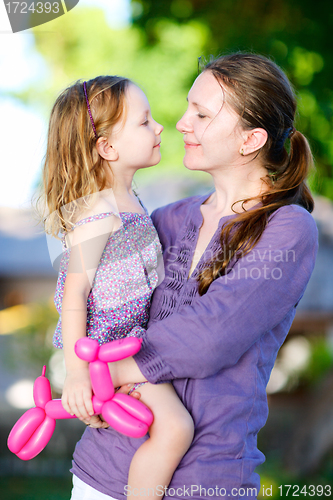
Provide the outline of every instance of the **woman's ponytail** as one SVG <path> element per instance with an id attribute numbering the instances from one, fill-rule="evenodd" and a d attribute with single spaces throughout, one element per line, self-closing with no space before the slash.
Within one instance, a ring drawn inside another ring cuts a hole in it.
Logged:
<path id="1" fill-rule="evenodd" d="M 292 203 L 301 205 L 308 211 L 311 213 L 314 207 L 314 202 L 311 194 L 305 182 L 313 165 L 313 159 L 310 147 L 308 141 L 301 132 L 295 130 L 290 139 L 290 150 L 287 161 L 283 171 L 279 177 L 278 175 L 276 182 L 273 187 L 272 195 L 276 189 L 281 190 L 281 193 L 284 193 L 284 199 L 288 200 L 288 204 Z"/>

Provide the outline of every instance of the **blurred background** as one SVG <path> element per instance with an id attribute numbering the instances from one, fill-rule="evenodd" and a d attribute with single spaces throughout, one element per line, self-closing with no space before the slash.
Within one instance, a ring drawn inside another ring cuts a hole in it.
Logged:
<path id="1" fill-rule="evenodd" d="M 296 90 L 299 106 L 297 126 L 309 139 L 315 158 L 315 169 L 309 182 L 316 199 L 315 218 L 319 228 L 320 246 L 316 267 L 289 334 L 275 365 L 268 388 L 270 413 L 267 424 L 259 435 L 259 447 L 268 459 L 259 471 L 265 488 L 272 487 L 270 498 L 286 497 L 287 488 L 277 489 L 280 484 L 294 485 L 289 495 L 303 496 L 302 487 L 315 484 L 312 497 L 331 496 L 325 485 L 333 485 L 333 86 L 333 9 L 331 1 L 282 0 L 82 0 L 69 13 L 44 25 L 14 35 L 9 30 L 3 4 L 0 5 L 0 127 L 1 149 L 0 218 L 0 494 L 2 500 L 60 500 L 69 498 L 71 454 L 84 426 L 80 422 L 60 421 L 47 448 L 31 462 L 23 462 L 8 451 L 6 441 L 10 429 L 25 410 L 33 406 L 32 393 L 33 382 L 45 363 L 56 398 L 61 392 L 63 369 L 61 353 L 52 347 L 52 335 L 58 318 L 53 303 L 56 275 L 51 265 L 45 237 L 31 206 L 31 200 L 38 189 L 46 140 L 48 116 L 55 98 L 62 89 L 77 79 L 88 79 L 99 74 L 118 74 L 127 76 L 139 84 L 147 94 L 154 118 L 165 126 L 162 138 L 162 161 L 158 166 L 139 172 L 136 178 L 136 188 L 149 210 L 191 194 L 208 192 L 211 186 L 209 177 L 197 172 L 187 172 L 182 165 L 183 141 L 174 126 L 185 110 L 187 93 L 198 72 L 198 59 L 241 50 L 258 52 L 270 57 L 286 71 Z"/>

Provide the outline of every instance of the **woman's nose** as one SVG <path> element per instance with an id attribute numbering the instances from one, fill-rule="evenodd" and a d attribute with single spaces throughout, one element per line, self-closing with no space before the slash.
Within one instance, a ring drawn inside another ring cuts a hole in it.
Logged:
<path id="1" fill-rule="evenodd" d="M 181 119 L 177 122 L 176 127 L 177 130 L 181 133 L 185 133 L 189 131 L 190 127 L 190 126 L 187 119 L 187 112 L 185 112 Z"/>

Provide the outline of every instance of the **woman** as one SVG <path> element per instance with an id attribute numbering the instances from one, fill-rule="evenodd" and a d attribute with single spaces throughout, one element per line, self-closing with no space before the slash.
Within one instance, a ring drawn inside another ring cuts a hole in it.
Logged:
<path id="1" fill-rule="evenodd" d="M 317 248 L 317 230 L 312 216 L 313 200 L 305 182 L 312 159 L 307 140 L 294 127 L 296 101 L 287 78 L 277 66 L 266 58 L 250 54 L 236 54 L 220 58 L 208 64 L 194 83 L 188 95 L 188 109 L 176 127 L 184 135 L 185 149 L 184 165 L 191 170 L 204 170 L 212 176 L 216 189 L 209 195 L 192 197 L 156 210 L 152 216 L 163 246 L 166 278 L 154 293 L 148 329 L 139 331 L 143 337 L 142 349 L 136 356 L 110 365 L 115 386 L 147 380 L 152 383 L 172 381 L 179 396 L 194 420 L 195 432 L 193 443 L 175 473 L 167 491 L 137 492 L 126 490 L 126 479 L 131 458 L 143 441 L 126 438 L 109 429 L 87 429 L 76 448 L 72 470 L 81 485 L 89 485 L 93 495 L 83 498 L 122 498 L 125 494 L 135 496 L 156 496 L 163 494 L 175 498 L 256 498 L 260 488 L 259 476 L 253 470 L 264 461 L 264 456 L 257 448 L 257 434 L 266 422 L 268 411 L 265 389 L 278 351 L 287 334 L 313 269 Z"/>

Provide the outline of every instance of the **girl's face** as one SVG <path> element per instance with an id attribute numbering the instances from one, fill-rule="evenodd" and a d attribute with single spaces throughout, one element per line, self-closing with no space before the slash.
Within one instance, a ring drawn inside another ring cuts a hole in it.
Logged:
<path id="1" fill-rule="evenodd" d="M 203 170 L 208 172 L 238 164 L 241 160 L 240 150 L 243 140 L 241 127 L 239 123 L 240 117 L 227 102 L 228 98 L 227 92 L 221 88 L 219 83 L 210 71 L 204 71 L 195 81 L 188 95 L 188 109 L 175 127 L 184 135 L 185 148 L 184 165 L 190 170 Z"/>
<path id="2" fill-rule="evenodd" d="M 118 152 L 119 163 L 123 166 L 136 169 L 152 166 L 157 164 L 161 160 L 160 149 L 161 138 L 160 135 L 163 130 L 163 126 L 158 123 L 152 118 L 149 104 L 147 98 L 141 89 L 134 84 L 130 84 L 126 92 L 126 118 L 125 122 L 120 123 L 115 126 L 110 136 L 109 140 L 112 147 Z"/>

